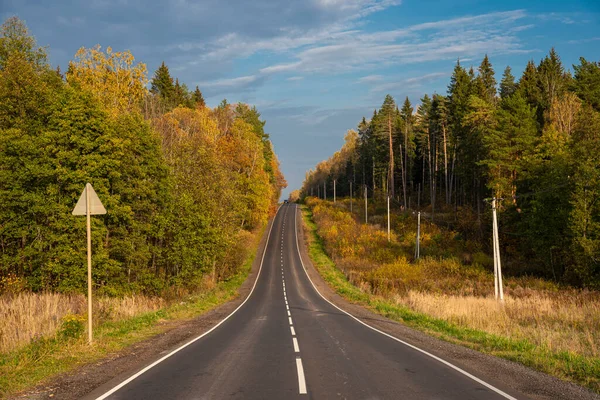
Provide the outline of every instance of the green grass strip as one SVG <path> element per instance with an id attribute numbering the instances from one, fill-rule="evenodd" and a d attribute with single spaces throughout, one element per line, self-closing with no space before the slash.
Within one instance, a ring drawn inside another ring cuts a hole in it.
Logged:
<path id="1" fill-rule="evenodd" d="M 263 235 L 260 231 L 256 243 L 238 274 L 227 280 L 220 282 L 212 289 L 206 292 L 191 296 L 184 302 L 177 303 L 158 311 L 146 313 L 124 320 L 104 323 L 95 329 L 95 341 L 93 346 L 88 346 L 83 338 L 67 340 L 56 337 L 39 339 L 21 348 L 7 354 L 0 354 L 0 398 L 4 398 L 46 381 L 59 374 L 74 370 L 78 366 L 97 361 L 113 353 L 165 331 L 168 327 L 159 323 L 163 321 L 186 320 L 196 317 L 222 304 L 235 298 L 241 285 L 247 278 L 257 253 L 258 242 Z"/>
<path id="2" fill-rule="evenodd" d="M 571 381 L 589 388 L 600 394 L 600 359 L 565 351 L 557 352 L 524 339 L 513 339 L 458 325 L 414 311 L 407 307 L 393 303 L 383 298 L 365 293 L 348 281 L 343 272 L 337 268 L 335 264 L 327 254 L 322 238 L 318 235 L 318 229 L 312 218 L 312 212 L 308 207 L 302 206 L 303 219 L 309 231 L 310 241 L 308 251 L 313 264 L 325 281 L 340 295 L 351 302 L 362 305 L 387 318 L 394 320 L 448 342 L 458 344 L 481 352 L 513 361 L 565 380 Z"/>

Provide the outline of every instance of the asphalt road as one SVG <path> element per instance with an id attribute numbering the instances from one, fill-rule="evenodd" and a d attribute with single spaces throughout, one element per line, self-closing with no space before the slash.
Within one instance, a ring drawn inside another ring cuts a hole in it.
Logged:
<path id="1" fill-rule="evenodd" d="M 144 369 L 102 395 L 97 399 L 291 399 L 296 398 L 309 399 L 497 399 L 526 398 L 507 389 L 490 384 L 484 377 L 471 375 L 426 353 L 426 349 L 416 349 L 363 324 L 322 298 L 309 279 L 300 258 L 295 227 L 297 209 L 295 203 L 281 206 L 272 224 L 256 284 L 246 302 L 215 328 L 185 347 Z"/>

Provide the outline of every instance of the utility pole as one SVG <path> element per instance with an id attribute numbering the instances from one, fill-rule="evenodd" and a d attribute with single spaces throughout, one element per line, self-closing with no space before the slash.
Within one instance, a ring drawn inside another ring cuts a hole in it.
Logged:
<path id="1" fill-rule="evenodd" d="M 417 206 L 417 210 L 420 210 L 420 206 L 421 190 L 421 185 L 419 182 L 418 189 Z"/>
<path id="2" fill-rule="evenodd" d="M 336 180 L 335 178 L 333 182 L 334 184 L 334 205 L 336 202 Z"/>
<path id="3" fill-rule="evenodd" d="M 496 207 L 496 203 L 497 199 L 493 197 L 492 202 L 493 224 L 493 239 L 494 261 L 494 276 L 495 294 L 495 298 L 501 300 L 499 301 L 504 302 L 503 287 L 502 280 L 501 263 L 498 232 L 497 211 Z"/>
<path id="4" fill-rule="evenodd" d="M 350 182 L 350 211 L 352 214 L 353 201 L 352 184 L 352 182 Z"/>
<path id="5" fill-rule="evenodd" d="M 365 184 L 364 188 L 364 192 L 365 208 L 365 224 L 369 223 L 368 222 L 367 199 L 367 187 Z"/>
<path id="6" fill-rule="evenodd" d="M 417 222 L 417 229 L 416 240 L 415 255 L 415 259 L 419 259 L 420 255 L 420 232 L 421 216 L 421 212 L 418 212 L 417 217 L 418 215 Z"/>
<path id="7" fill-rule="evenodd" d="M 390 223 L 390 197 L 388 193 L 387 200 L 387 230 L 388 242 L 392 241 L 391 240 Z"/>

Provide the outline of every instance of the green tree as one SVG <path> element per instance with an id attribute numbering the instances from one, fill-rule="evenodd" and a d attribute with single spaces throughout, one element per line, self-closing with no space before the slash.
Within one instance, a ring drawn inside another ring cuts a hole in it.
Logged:
<path id="1" fill-rule="evenodd" d="M 479 75 L 475 80 L 476 93 L 480 98 L 485 100 L 490 103 L 494 103 L 496 98 L 496 86 L 495 73 L 487 55 L 487 53 L 478 68 Z"/>
<path id="2" fill-rule="evenodd" d="M 571 210 L 569 229 L 572 239 L 572 250 L 575 262 L 574 271 L 580 282 L 589 287 L 600 287 L 600 149 L 600 114 L 587 105 L 580 113 L 576 129 L 574 133 L 572 150 L 575 163 L 574 180 L 574 188 L 571 198 L 572 212 Z"/>
<path id="3" fill-rule="evenodd" d="M 540 89 L 538 83 L 538 72 L 534 61 L 530 60 L 527 64 L 522 76 L 519 81 L 518 89 L 517 89 L 526 100 L 530 106 L 537 108 L 539 107 L 541 100 L 541 94 Z"/>
<path id="4" fill-rule="evenodd" d="M 493 191 L 495 197 L 515 200 L 517 188 L 517 182 L 536 148 L 538 137 L 535 113 L 520 94 L 504 98 L 501 103 L 495 117 L 497 124 L 481 138 L 485 147 L 486 158 L 481 161 L 487 167 L 488 185 L 489 189 Z"/>
<path id="5" fill-rule="evenodd" d="M 195 105 L 197 107 L 206 107 L 206 104 L 202 94 L 197 85 L 192 95 L 192 101 Z"/>
<path id="6" fill-rule="evenodd" d="M 517 88 L 514 77 L 512 74 L 510 66 L 507 66 L 504 71 L 502 79 L 500 85 L 500 92 L 501 100 L 511 96 L 512 94 L 516 92 Z"/>
<path id="7" fill-rule="evenodd" d="M 549 120 L 549 111 L 552 104 L 563 95 L 569 84 L 570 76 L 566 73 L 559 56 L 553 47 L 547 56 L 543 59 L 538 67 L 538 72 L 537 77 L 540 90 L 540 107 L 538 108 L 540 124 L 545 125 Z"/>
<path id="8" fill-rule="evenodd" d="M 155 72 L 153 77 L 151 81 L 151 92 L 158 95 L 161 99 L 169 101 L 173 97 L 175 89 L 173 78 L 171 76 L 168 68 L 163 61 L 161 65 Z"/>
<path id="9" fill-rule="evenodd" d="M 574 65 L 574 75 L 573 88 L 576 94 L 584 101 L 591 105 L 596 111 L 600 111 L 600 63 L 596 62 L 588 62 L 585 58 L 581 57 L 580 60 L 580 65 Z"/>

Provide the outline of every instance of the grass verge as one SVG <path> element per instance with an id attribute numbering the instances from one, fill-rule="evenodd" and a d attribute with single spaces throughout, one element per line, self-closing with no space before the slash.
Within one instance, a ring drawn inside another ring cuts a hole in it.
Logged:
<path id="1" fill-rule="evenodd" d="M 565 380 L 571 381 L 589 388 L 600 394 L 600 359 L 592 357 L 588 357 L 568 351 L 553 351 L 544 346 L 539 346 L 525 339 L 516 339 L 488 333 L 483 331 L 460 326 L 447 321 L 414 311 L 407 307 L 396 304 L 391 300 L 364 292 L 349 282 L 343 272 L 338 269 L 327 253 L 322 239 L 317 232 L 317 227 L 312 218 L 312 211 L 304 205 L 302 209 L 304 223 L 307 230 L 309 255 L 316 269 L 328 284 L 340 295 L 352 302 L 366 307 L 383 316 L 394 320 L 448 342 L 458 344 L 481 352 L 513 361 Z"/>
<path id="2" fill-rule="evenodd" d="M 93 346 L 88 346 L 84 338 L 70 339 L 57 335 L 53 337 L 34 340 L 29 344 L 14 351 L 0 355 L 0 398 L 4 398 L 32 387 L 59 374 L 74 370 L 78 366 L 94 362 L 106 357 L 131 345 L 168 330 L 170 325 L 166 321 L 186 320 L 196 317 L 236 297 L 240 286 L 248 276 L 257 253 L 259 242 L 264 233 L 264 229 L 257 237 L 255 244 L 239 273 L 228 280 L 217 283 L 214 288 L 203 293 L 189 296 L 185 300 L 154 312 L 148 312 L 120 321 L 104 323 L 94 329 L 95 342 Z"/>

